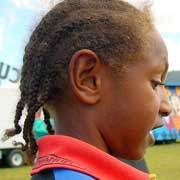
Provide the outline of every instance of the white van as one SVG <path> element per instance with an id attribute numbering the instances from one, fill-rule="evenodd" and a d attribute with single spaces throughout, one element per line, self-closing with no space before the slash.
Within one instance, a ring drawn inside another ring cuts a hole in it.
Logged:
<path id="1" fill-rule="evenodd" d="M 16 105 L 18 101 L 19 97 L 19 92 L 17 88 L 0 88 L 0 161 L 2 162 L 6 162 L 6 164 L 12 167 L 17 167 L 23 165 L 25 161 L 24 154 L 21 149 L 21 143 L 24 143 L 24 141 L 22 137 L 22 133 L 6 140 L 6 137 L 3 136 L 6 129 L 12 128 L 14 127 L 14 123 L 13 122 L 16 109 Z M 23 124 L 20 120 L 20 124 L 22 124 L 23 126 Z"/>

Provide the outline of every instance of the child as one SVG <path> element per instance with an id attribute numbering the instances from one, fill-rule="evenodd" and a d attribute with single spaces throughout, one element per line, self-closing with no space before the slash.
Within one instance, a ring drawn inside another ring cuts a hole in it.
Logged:
<path id="1" fill-rule="evenodd" d="M 43 18 L 33 33 L 25 50 L 20 89 L 21 97 L 18 103 L 15 118 L 15 131 L 10 135 L 22 132 L 18 123 L 23 109 L 27 107 L 27 114 L 23 130 L 23 136 L 26 142 L 25 148 L 30 147 L 36 154 L 37 146 L 32 133 L 32 130 L 35 114 L 41 106 L 46 110 L 45 117 L 49 116 L 48 111 L 55 120 L 55 135 L 49 135 L 40 139 L 38 143 L 38 157 L 31 174 L 33 180 L 47 179 L 90 180 L 118 180 L 122 179 L 131 180 L 141 180 L 150 179 L 149 175 L 133 168 L 116 159 L 115 157 L 137 160 L 143 158 L 146 148 L 155 141 L 149 132 L 153 129 L 162 126 L 162 116 L 167 116 L 171 111 L 164 89 L 164 84 L 168 67 L 167 51 L 164 43 L 153 24 L 149 7 L 144 4 L 140 10 L 122 0 L 66 0 L 57 5 Z"/>

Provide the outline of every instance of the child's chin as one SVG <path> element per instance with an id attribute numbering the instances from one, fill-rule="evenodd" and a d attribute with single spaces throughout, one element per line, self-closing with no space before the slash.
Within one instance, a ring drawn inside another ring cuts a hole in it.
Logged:
<path id="1" fill-rule="evenodd" d="M 139 154 L 133 157 L 131 157 L 133 158 L 129 160 L 140 160 L 144 158 L 145 152 L 143 154 Z"/>
<path id="2" fill-rule="evenodd" d="M 146 149 L 141 150 L 143 149 L 139 150 L 141 151 L 135 151 L 131 154 L 127 154 L 126 157 L 122 157 L 125 159 L 130 160 L 139 160 L 143 159 L 146 151 Z"/>

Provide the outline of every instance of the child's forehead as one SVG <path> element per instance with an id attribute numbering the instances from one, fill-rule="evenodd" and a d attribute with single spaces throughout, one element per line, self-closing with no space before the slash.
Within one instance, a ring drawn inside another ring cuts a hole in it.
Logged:
<path id="1" fill-rule="evenodd" d="M 144 39 L 145 43 L 149 45 L 142 47 L 141 51 L 136 55 L 135 53 L 131 60 L 129 61 L 128 59 L 127 63 L 124 63 L 123 67 L 125 70 L 130 68 L 137 67 L 135 66 L 139 67 L 138 64 L 142 64 L 142 66 L 147 64 L 147 61 L 150 61 L 153 66 L 154 69 L 159 72 L 160 71 L 167 71 L 169 65 L 168 64 L 168 53 L 166 45 L 160 35 L 156 30 L 152 30 L 154 31 L 150 31 L 146 36 L 146 39 Z M 141 66 L 140 67 L 141 69 Z"/>
<path id="2" fill-rule="evenodd" d="M 143 57 L 146 57 L 143 59 L 151 58 L 160 59 L 164 59 L 164 61 L 162 61 L 159 65 L 165 64 L 163 63 L 166 62 L 167 67 L 168 65 L 168 51 L 165 43 L 161 36 L 157 30 L 153 30 L 147 33 L 145 38 L 147 38 L 143 41 L 146 41 L 147 46 L 142 47 Z"/>
<path id="3" fill-rule="evenodd" d="M 145 71 L 149 74 L 152 75 L 152 74 L 160 76 L 164 79 L 165 79 L 168 68 L 168 55 L 166 46 L 159 33 L 154 31 L 155 32 L 151 32 L 149 36 L 151 42 L 149 44 L 151 45 L 146 49 L 147 48 L 142 49 L 143 53 L 143 54 L 137 57 L 135 55 L 132 60 L 133 61 L 128 62 L 124 69 L 125 69 L 125 72 L 129 72 L 132 71 L 136 72 L 141 71 Z"/>
<path id="4" fill-rule="evenodd" d="M 150 32 L 149 35 L 150 40 L 152 40 L 152 46 L 153 46 L 156 53 L 159 54 L 165 54 L 167 55 L 168 53 L 166 45 L 163 39 L 160 34 L 157 30 Z"/>

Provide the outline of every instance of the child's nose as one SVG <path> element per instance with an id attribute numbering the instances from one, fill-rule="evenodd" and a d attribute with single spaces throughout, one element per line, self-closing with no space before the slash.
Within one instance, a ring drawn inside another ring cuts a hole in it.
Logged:
<path id="1" fill-rule="evenodd" d="M 166 116 L 170 115 L 170 114 L 172 110 L 172 108 L 170 104 L 166 93 L 165 90 L 164 90 L 161 96 L 160 112 L 160 113 L 162 116 Z"/>

